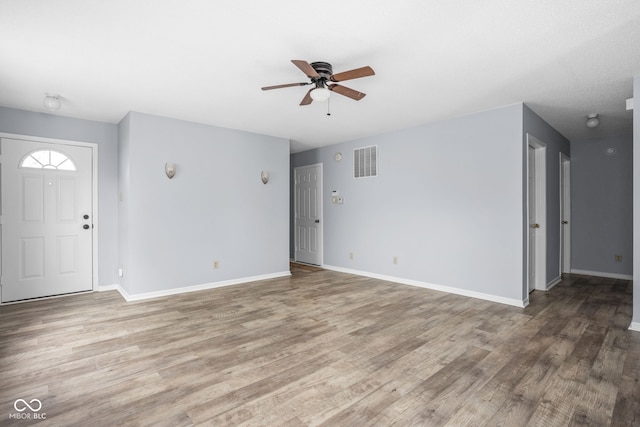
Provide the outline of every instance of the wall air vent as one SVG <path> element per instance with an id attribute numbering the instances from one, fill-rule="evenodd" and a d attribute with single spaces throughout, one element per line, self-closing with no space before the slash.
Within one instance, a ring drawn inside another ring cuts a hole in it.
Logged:
<path id="1" fill-rule="evenodd" d="M 377 165 L 377 145 L 354 149 L 354 178 L 359 178 L 376 177 L 378 168 Z"/>

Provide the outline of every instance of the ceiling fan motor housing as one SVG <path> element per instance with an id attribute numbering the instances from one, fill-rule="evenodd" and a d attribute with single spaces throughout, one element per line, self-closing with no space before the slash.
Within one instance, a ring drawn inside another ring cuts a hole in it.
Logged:
<path id="1" fill-rule="evenodd" d="M 314 62 L 310 64 L 312 67 L 323 79 L 328 80 L 331 76 L 333 74 L 332 69 L 332 65 L 326 62 Z"/>

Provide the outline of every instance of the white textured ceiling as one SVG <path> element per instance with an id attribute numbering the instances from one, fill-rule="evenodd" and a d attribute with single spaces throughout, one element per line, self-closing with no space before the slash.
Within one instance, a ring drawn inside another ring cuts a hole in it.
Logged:
<path id="1" fill-rule="evenodd" d="M 45 91 L 62 95 L 63 107 L 54 114 L 117 123 L 129 110 L 288 138 L 295 152 L 520 102 L 524 102 L 570 140 L 632 131 L 632 113 L 625 110 L 625 99 L 632 97 L 632 77 L 640 74 L 640 2 L 636 0 L 439 0 L 350 0 L 311 2 L 288 0 L 0 0 L 0 105 L 34 111 L 45 111 L 42 102 Z M 336 73 L 370 64 L 377 75 L 343 83 L 368 95 L 359 102 L 333 93 L 330 104 L 331 116 L 327 116 L 327 103 L 298 106 L 308 87 L 295 87 L 263 92 L 260 87 L 308 80 L 292 63 L 290 59 L 331 62 Z M 601 113 L 601 126 L 594 130 L 584 127 L 587 113 Z"/>

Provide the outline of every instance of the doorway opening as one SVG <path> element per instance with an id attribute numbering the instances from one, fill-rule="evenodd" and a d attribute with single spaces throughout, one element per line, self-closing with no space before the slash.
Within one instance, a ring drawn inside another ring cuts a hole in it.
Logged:
<path id="1" fill-rule="evenodd" d="M 571 223 L 570 219 L 571 215 L 570 192 L 570 158 L 564 154 L 560 152 L 560 207 L 561 211 L 560 216 L 561 220 L 560 239 L 561 244 L 560 251 L 560 258 L 561 274 L 567 273 L 571 273 Z"/>
<path id="2" fill-rule="evenodd" d="M 528 277 L 527 287 L 529 292 L 536 290 L 546 290 L 546 144 L 534 136 L 527 134 L 528 159 L 527 164 L 527 208 L 528 240 L 527 244 L 528 252 L 527 257 L 528 263 L 527 267 Z"/>

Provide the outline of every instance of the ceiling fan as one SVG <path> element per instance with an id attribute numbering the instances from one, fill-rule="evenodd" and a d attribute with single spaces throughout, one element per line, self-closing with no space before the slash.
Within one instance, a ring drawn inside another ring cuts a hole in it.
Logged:
<path id="1" fill-rule="evenodd" d="M 310 89 L 302 100 L 300 105 L 307 105 L 311 104 L 313 100 L 319 101 L 323 101 L 329 98 L 331 91 L 358 101 L 363 98 L 366 94 L 341 85 L 329 82 L 341 82 L 347 80 L 370 76 L 375 74 L 374 70 L 368 66 L 363 67 L 339 73 L 333 74 L 332 65 L 326 62 L 314 62 L 310 64 L 306 61 L 302 60 L 292 60 L 292 63 L 298 67 L 311 80 L 310 82 L 296 83 L 262 87 L 262 90 L 269 90 L 297 86 L 304 86 L 312 84 L 315 86 Z"/>

